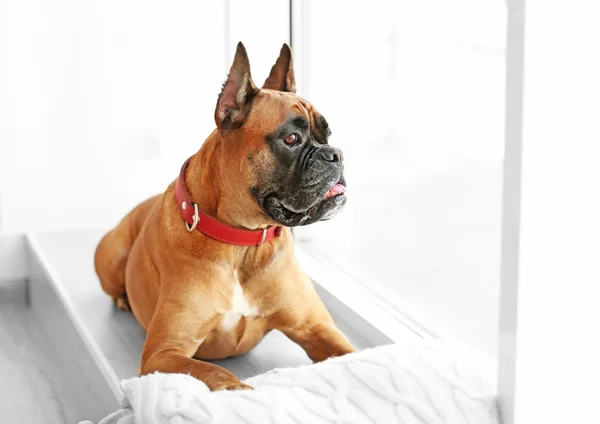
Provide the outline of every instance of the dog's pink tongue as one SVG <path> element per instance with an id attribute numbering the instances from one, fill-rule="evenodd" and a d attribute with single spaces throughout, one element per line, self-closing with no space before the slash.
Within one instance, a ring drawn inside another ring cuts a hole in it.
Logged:
<path id="1" fill-rule="evenodd" d="M 338 183 L 331 187 L 327 193 L 325 194 L 324 199 L 329 199 L 329 198 L 337 196 L 337 195 L 345 193 L 346 189 L 343 185 Z"/>

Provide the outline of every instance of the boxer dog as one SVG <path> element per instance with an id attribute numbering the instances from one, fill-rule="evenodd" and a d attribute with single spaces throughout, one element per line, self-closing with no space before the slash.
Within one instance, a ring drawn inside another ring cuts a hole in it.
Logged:
<path id="1" fill-rule="evenodd" d="M 257 88 L 252 80 L 248 58 L 244 45 L 239 42 L 230 72 L 219 96 L 214 116 L 217 126 L 200 148 L 183 166 L 180 175 L 164 192 L 138 205 L 99 243 L 95 256 L 95 267 L 102 287 L 120 309 L 130 310 L 147 333 L 141 360 L 140 375 L 159 372 L 189 374 L 202 381 L 212 390 L 251 389 L 226 369 L 205 361 L 244 354 L 257 345 L 269 330 L 277 329 L 302 347 L 314 362 L 355 351 L 353 347 L 336 326 L 309 279 L 300 269 L 294 254 L 294 244 L 290 228 L 329 219 L 338 213 L 346 203 L 342 151 L 327 144 L 330 132 L 326 121 L 309 102 L 296 95 L 291 49 L 285 44 L 262 88 Z"/>

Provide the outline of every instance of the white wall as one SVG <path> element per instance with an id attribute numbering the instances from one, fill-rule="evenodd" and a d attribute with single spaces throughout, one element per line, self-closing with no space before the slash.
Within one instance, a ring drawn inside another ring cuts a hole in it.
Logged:
<path id="1" fill-rule="evenodd" d="M 131 0 L 124 1 L 34 0 L 1 0 L 0 5 L 0 279 L 23 277 L 25 270 L 19 253 L 21 236 L 24 231 L 72 228 L 108 228 L 138 201 L 165 188 L 174 177 L 180 162 L 197 149 L 214 126 L 212 113 L 220 85 L 225 76 L 223 24 L 223 5 L 186 1 L 171 2 Z"/>

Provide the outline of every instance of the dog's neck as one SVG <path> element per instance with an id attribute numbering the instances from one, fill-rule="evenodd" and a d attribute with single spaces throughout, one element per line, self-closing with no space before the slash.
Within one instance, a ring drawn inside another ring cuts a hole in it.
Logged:
<path id="1" fill-rule="evenodd" d="M 236 182 L 231 175 L 227 176 L 222 175 L 220 165 L 225 141 L 217 129 L 207 139 L 199 150 L 190 161 L 185 176 L 185 184 L 192 201 L 198 204 L 199 210 L 211 216 L 228 225 L 240 228 L 251 229 L 265 228 L 275 224 L 266 217 L 250 194 L 248 187 L 230 186 Z"/>

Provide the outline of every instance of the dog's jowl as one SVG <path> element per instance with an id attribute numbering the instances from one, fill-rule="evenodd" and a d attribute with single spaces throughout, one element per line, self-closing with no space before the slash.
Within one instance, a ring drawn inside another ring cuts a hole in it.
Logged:
<path id="1" fill-rule="evenodd" d="M 101 240 L 96 252 L 95 265 L 102 287 L 120 309 L 130 310 L 147 332 L 139 373 L 165 372 L 188 373 L 206 383 L 211 390 L 250 388 L 228 371 L 204 360 L 240 355 L 252 349 L 270 329 L 278 329 L 303 348 L 311 359 L 318 361 L 354 351 L 346 337 L 339 331 L 308 278 L 300 269 L 295 257 L 290 227 L 304 225 L 332 218 L 341 210 L 346 202 L 342 151 L 327 144 L 330 132 L 326 119 L 310 103 L 295 94 L 295 81 L 290 48 L 286 44 L 261 89 L 253 83 L 246 50 L 240 42 L 229 74 L 217 102 L 214 116 L 217 127 L 200 148 L 183 166 L 180 175 L 163 193 L 147 200 L 134 209 Z"/>

